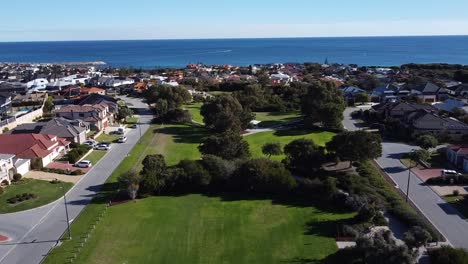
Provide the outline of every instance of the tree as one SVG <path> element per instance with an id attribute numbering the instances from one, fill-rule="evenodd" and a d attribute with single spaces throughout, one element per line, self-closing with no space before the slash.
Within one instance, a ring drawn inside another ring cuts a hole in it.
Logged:
<path id="1" fill-rule="evenodd" d="M 139 190 L 140 185 L 141 177 L 136 171 L 133 170 L 126 173 L 125 173 L 119 177 L 118 181 L 121 188 L 125 189 L 131 200 L 132 200 L 136 199 L 138 190 Z"/>
<path id="2" fill-rule="evenodd" d="M 166 168 L 166 164 L 163 155 L 149 155 L 145 157 L 142 163 L 143 164 L 143 168 L 140 174 L 142 178 L 141 181 L 142 192 L 146 194 L 156 193 L 159 194 L 164 188 L 166 184 L 165 173 Z"/>
<path id="3" fill-rule="evenodd" d="M 468 251 L 465 249 L 461 249 L 453 248 L 449 246 L 442 246 L 441 248 L 428 251 L 430 258 L 430 262 L 433 264 L 444 264 L 448 263 L 453 264 L 468 264 Z"/>
<path id="4" fill-rule="evenodd" d="M 417 138 L 416 141 L 417 145 L 424 149 L 428 150 L 426 149 L 434 148 L 438 145 L 438 141 L 437 140 L 434 136 L 426 134 L 427 135 L 422 135 Z"/>
<path id="5" fill-rule="evenodd" d="M 239 189 L 236 190 L 264 193 L 280 193 L 289 191 L 296 187 L 297 185 L 296 181 L 289 171 L 285 168 L 283 164 L 267 159 L 255 159 L 244 162 L 235 173 L 233 177 L 231 186 Z"/>
<path id="6" fill-rule="evenodd" d="M 250 156 L 249 146 L 247 142 L 243 138 L 243 137 L 236 132 L 227 132 L 222 134 L 206 137 L 198 148 L 201 153 L 205 155 L 214 155 L 222 158 L 228 160 L 246 158 Z"/>
<path id="7" fill-rule="evenodd" d="M 211 155 L 203 155 L 201 162 L 204 168 L 210 173 L 211 177 L 211 185 L 224 185 L 226 182 L 232 175 L 237 168 L 236 163 L 229 161 L 223 159 L 217 156 Z"/>
<path id="8" fill-rule="evenodd" d="M 43 110 L 45 114 L 49 114 L 53 111 L 54 107 L 53 98 L 52 96 L 48 96 L 48 97 L 44 103 Z"/>
<path id="9" fill-rule="evenodd" d="M 321 122 L 324 127 L 334 129 L 341 129 L 342 127 L 341 121 L 343 120 L 343 113 L 346 106 L 344 99 L 339 89 L 331 82 L 314 82 L 308 86 L 308 92 L 302 99 L 302 106 L 301 108 L 302 112 L 305 116 L 305 124 L 309 127 L 313 127 L 314 123 Z"/>
<path id="10" fill-rule="evenodd" d="M 428 160 L 429 159 L 431 155 L 429 151 L 425 149 L 419 149 L 409 153 L 409 158 L 414 161 L 420 161 L 424 162 Z"/>
<path id="11" fill-rule="evenodd" d="M 118 120 L 123 120 L 129 117 L 133 116 L 133 111 L 129 108 L 125 106 L 120 106 L 118 110 L 117 117 Z"/>
<path id="12" fill-rule="evenodd" d="M 306 139 L 297 139 L 287 144 L 284 148 L 284 152 L 287 156 L 283 162 L 287 167 L 300 173 L 306 173 L 313 169 L 319 168 L 322 164 L 324 160 L 324 149 L 316 145 L 312 140 Z"/>
<path id="13" fill-rule="evenodd" d="M 250 122 L 254 117 L 254 115 L 250 110 L 244 109 L 237 99 L 230 95 L 221 95 L 223 96 L 218 96 L 204 104 L 201 108 L 201 112 L 205 125 L 210 129 L 216 132 L 221 133 L 228 131 L 232 131 L 239 132 L 245 130 L 249 126 Z"/>
<path id="14" fill-rule="evenodd" d="M 272 155 L 280 155 L 282 154 L 281 143 L 277 142 L 278 143 L 267 143 L 262 146 L 262 152 L 263 154 L 268 156 L 268 158 L 271 158 Z"/>
<path id="15" fill-rule="evenodd" d="M 155 85 L 157 86 L 152 86 L 145 92 L 144 96 L 148 103 L 148 104 L 153 105 L 156 117 L 160 119 L 167 119 L 166 115 L 170 112 L 180 108 L 184 104 L 190 102 L 192 98 L 190 94 L 186 88 L 181 86 L 174 87 L 165 85 Z"/>
<path id="16" fill-rule="evenodd" d="M 210 184 L 211 180 L 211 176 L 209 172 L 203 167 L 200 161 L 188 160 L 183 160 L 176 166 L 181 169 L 184 173 L 180 174 L 176 182 L 176 187 L 187 190 L 188 189 L 192 190 L 202 186 L 206 186 Z"/>
<path id="17" fill-rule="evenodd" d="M 334 136 L 332 140 L 326 144 L 327 151 L 334 153 L 342 160 L 350 161 L 350 167 L 353 161 L 363 161 L 380 157 L 382 154 L 382 150 L 381 139 L 380 135 L 363 131 L 348 132 L 348 131 Z"/>
<path id="18" fill-rule="evenodd" d="M 431 235 L 428 231 L 423 228 L 419 226 L 414 226 L 404 234 L 404 240 L 406 244 L 409 248 L 418 248 L 426 245 L 428 241 L 432 239 Z"/>
<path id="19" fill-rule="evenodd" d="M 355 95 L 355 101 L 362 104 L 366 103 L 370 101 L 370 96 L 366 93 L 360 93 Z"/>

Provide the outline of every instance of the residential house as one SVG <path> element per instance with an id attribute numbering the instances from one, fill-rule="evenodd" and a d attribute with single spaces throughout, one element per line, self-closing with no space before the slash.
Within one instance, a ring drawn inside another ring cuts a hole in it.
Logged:
<path id="1" fill-rule="evenodd" d="M 467 103 L 460 100 L 448 99 L 441 103 L 437 103 L 433 104 L 433 106 L 440 110 L 443 110 L 448 112 L 452 112 L 456 109 L 458 108 L 464 110 L 464 109 L 468 109 L 468 105 Z"/>
<path id="2" fill-rule="evenodd" d="M 109 112 L 113 114 L 117 114 L 118 112 L 118 100 L 110 96 L 98 94 L 97 93 L 93 93 L 88 95 L 81 98 L 77 103 L 78 105 L 82 105 L 91 104 L 91 105 L 98 104 L 102 104 L 107 105 Z"/>
<path id="3" fill-rule="evenodd" d="M 14 164 L 13 159 L 16 155 L 8 154 L 0 154 L 0 185 L 8 185 L 10 184 L 12 179 L 13 179 L 14 169 Z"/>
<path id="4" fill-rule="evenodd" d="M 426 104 L 413 103 L 403 102 L 391 102 L 387 103 L 384 103 L 373 106 L 373 110 L 377 112 L 382 118 L 390 117 L 395 118 L 402 118 L 408 115 L 409 113 L 421 110 L 432 112 L 438 112 L 437 108 L 433 107 L 432 105 Z"/>
<path id="5" fill-rule="evenodd" d="M 39 160 L 43 166 L 46 166 L 59 156 L 67 152 L 70 142 L 65 139 L 53 135 L 31 134 L 0 134 L 0 153 L 12 154 L 17 158 L 24 159 Z"/>
<path id="6" fill-rule="evenodd" d="M 291 76 L 288 75 L 280 72 L 279 73 L 273 74 L 270 75 L 270 78 L 273 85 L 280 85 L 289 84 L 292 80 Z"/>
<path id="7" fill-rule="evenodd" d="M 383 102 L 381 103 L 390 102 L 397 102 L 404 98 L 405 98 L 409 95 L 410 91 L 406 89 L 400 87 L 393 84 L 387 84 L 382 86 L 381 86 L 374 89 L 371 95 L 371 101 L 376 102 Z"/>
<path id="8" fill-rule="evenodd" d="M 87 104 L 83 105 L 71 105 L 65 106 L 55 111 L 55 116 L 65 118 L 71 120 L 79 120 L 86 123 L 90 123 L 90 128 L 98 131 L 102 130 L 108 126 L 113 121 L 113 117 L 109 110 L 108 105 L 104 104 L 95 104 L 93 105 Z"/>
<path id="9" fill-rule="evenodd" d="M 413 132 L 413 137 L 422 134 L 432 134 L 436 136 L 442 135 L 444 134 L 449 136 L 455 140 L 461 140 L 464 135 L 468 135 L 468 125 L 454 118 L 448 117 L 442 117 L 435 113 L 431 111 L 423 110 L 418 110 L 411 113 L 404 117 L 403 123 L 410 127 Z"/>
<path id="10" fill-rule="evenodd" d="M 11 113 L 12 101 L 12 96 L 10 93 L 0 92 L 0 116 L 7 116 Z"/>
<path id="11" fill-rule="evenodd" d="M 468 168 L 464 168 L 466 162 L 467 164 L 468 156 L 468 144 L 463 144 L 465 145 L 452 145 L 447 147 L 446 152 L 447 160 L 452 164 L 458 168 L 463 168 L 465 169 L 465 172 L 468 172 Z"/>
<path id="12" fill-rule="evenodd" d="M 447 89 L 443 88 L 442 88 L 431 82 L 428 82 L 422 85 L 418 86 L 417 86 L 411 89 L 411 94 L 416 96 L 416 97 L 421 99 L 423 102 L 430 103 L 446 99 L 448 95 Z"/>
<path id="13" fill-rule="evenodd" d="M 349 87 L 345 87 L 341 88 L 344 98 L 349 101 L 350 100 L 353 102 L 355 98 L 356 95 L 361 94 L 366 94 L 368 93 L 364 90 L 358 87 L 352 86 L 347 86 Z"/>
<path id="14" fill-rule="evenodd" d="M 49 121 L 45 122 L 29 123 L 20 125 L 7 133 L 10 134 L 29 134 L 27 133 L 50 135 L 50 134 L 55 135 L 68 141 L 77 143 L 82 145 L 86 140 L 86 133 L 89 129 L 89 125 L 85 124 L 84 122 L 80 121 L 69 120 L 64 118 L 54 118 Z"/>
<path id="15" fill-rule="evenodd" d="M 89 88 L 83 87 L 85 88 L 81 88 L 80 93 L 83 95 L 96 94 L 105 95 L 106 90 L 94 87 Z"/>

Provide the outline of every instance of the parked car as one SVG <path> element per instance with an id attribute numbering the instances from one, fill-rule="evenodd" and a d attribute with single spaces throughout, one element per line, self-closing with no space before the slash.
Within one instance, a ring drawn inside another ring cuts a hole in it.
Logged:
<path id="1" fill-rule="evenodd" d="M 123 143 L 127 141 L 127 137 L 123 136 L 119 138 L 118 141 L 119 143 Z"/>
<path id="2" fill-rule="evenodd" d="M 89 140 L 85 142 L 82 144 L 87 145 L 93 147 L 99 143 L 93 140 Z"/>
<path id="3" fill-rule="evenodd" d="M 125 131 L 125 128 L 123 127 L 119 127 L 116 131 L 115 133 L 119 135 L 123 135 Z"/>
<path id="4" fill-rule="evenodd" d="M 82 168 L 88 168 L 92 166 L 92 165 L 91 161 L 87 160 L 84 160 L 80 161 L 74 164 L 76 165 L 73 166 L 77 167 Z"/>
<path id="5" fill-rule="evenodd" d="M 461 174 L 453 170 L 447 170 L 445 169 L 441 171 L 441 175 L 442 177 L 457 176 L 461 176 Z"/>
<path id="6" fill-rule="evenodd" d="M 107 150 L 111 149 L 111 144 L 109 143 L 101 143 L 97 145 L 93 148 L 96 150 Z"/>
<path id="7" fill-rule="evenodd" d="M 137 126 L 136 124 L 132 124 L 127 127 L 134 129 L 138 127 Z"/>

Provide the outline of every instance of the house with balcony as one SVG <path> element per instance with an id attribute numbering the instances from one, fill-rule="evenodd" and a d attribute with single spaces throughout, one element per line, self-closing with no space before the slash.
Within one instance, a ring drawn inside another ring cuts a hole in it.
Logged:
<path id="1" fill-rule="evenodd" d="M 65 106 L 55 111 L 56 117 L 64 118 L 70 120 L 76 120 L 85 123 L 89 124 L 90 129 L 100 131 L 107 127 L 111 123 L 113 123 L 113 115 L 110 113 L 108 105 L 103 103 L 91 105 L 92 104 L 78 105 L 71 105 Z"/>

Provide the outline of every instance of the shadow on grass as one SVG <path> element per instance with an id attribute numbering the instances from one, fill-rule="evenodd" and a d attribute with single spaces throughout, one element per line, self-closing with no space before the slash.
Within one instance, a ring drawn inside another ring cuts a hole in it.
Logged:
<path id="1" fill-rule="evenodd" d="M 319 129 L 288 129 L 286 130 L 278 130 L 274 132 L 274 135 L 279 137 L 284 136 L 300 136 L 307 135 L 312 133 L 316 133 L 327 132 L 327 131 Z"/>
<path id="2" fill-rule="evenodd" d="M 181 125 L 179 126 L 171 126 L 162 128 L 154 129 L 154 133 L 164 134 L 173 136 L 174 142 L 179 143 L 200 143 L 204 137 L 209 136 L 209 131 L 202 127 L 194 125 Z"/>

